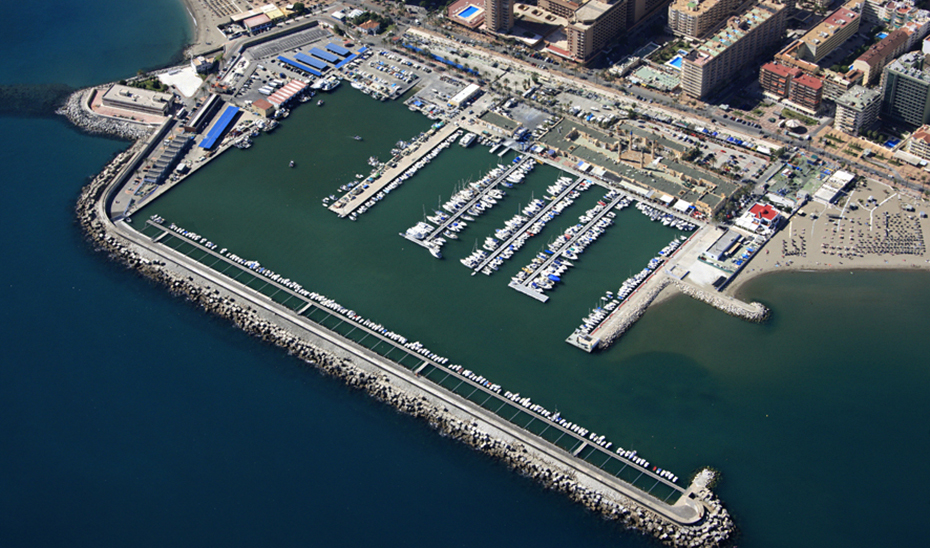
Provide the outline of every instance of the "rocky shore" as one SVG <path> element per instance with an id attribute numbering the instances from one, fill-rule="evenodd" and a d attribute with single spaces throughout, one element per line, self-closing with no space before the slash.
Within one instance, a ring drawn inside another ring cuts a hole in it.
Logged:
<path id="1" fill-rule="evenodd" d="M 598 490 L 598 480 L 579 469 L 575 469 L 556 462 L 544 452 L 519 440 L 463 408 L 457 408 L 398 374 L 391 374 L 374 366 L 348 348 L 324 348 L 325 343 L 310 342 L 314 335 L 285 320 L 275 320 L 267 310 L 250 307 L 247 300 L 221 287 L 212 287 L 208 281 L 194 276 L 179 265 L 164 262 L 112 230 L 112 224 L 104 217 L 100 201 L 104 199 L 109 185 L 143 145 L 141 140 L 130 149 L 118 155 L 106 168 L 83 189 L 76 206 L 78 220 L 85 233 L 97 250 L 108 253 L 111 259 L 125 265 L 212 313 L 232 321 L 247 333 L 278 346 L 324 373 L 333 376 L 404 413 L 424 420 L 443 435 L 450 437 L 505 463 L 520 473 L 555 491 L 560 492 L 606 519 L 654 537 L 667 545 L 676 547 L 721 546 L 734 536 L 734 524 L 728 513 L 703 482 L 698 481 L 691 485 L 698 502 L 704 506 L 704 518 L 693 526 L 684 526 L 670 521 L 613 490 Z"/>
<path id="2" fill-rule="evenodd" d="M 757 302 L 749 303 L 749 308 L 734 303 L 734 299 L 718 295 L 713 295 L 700 290 L 677 280 L 674 285 L 684 294 L 695 299 L 708 304 L 730 315 L 744 319 L 751 322 L 763 322 L 770 316 L 770 310 L 762 304 Z"/>
<path id="3" fill-rule="evenodd" d="M 133 141 L 145 138 L 153 132 L 155 128 L 151 126 L 139 123 L 135 123 L 97 115 L 89 111 L 86 105 L 87 96 L 95 88 L 87 88 L 72 93 L 61 107 L 55 113 L 64 116 L 75 125 L 87 133 L 115 137 L 121 139 Z"/>

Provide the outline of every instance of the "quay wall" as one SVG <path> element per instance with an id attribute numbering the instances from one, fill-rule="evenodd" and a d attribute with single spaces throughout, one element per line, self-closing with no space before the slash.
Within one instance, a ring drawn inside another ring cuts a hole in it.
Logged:
<path id="1" fill-rule="evenodd" d="M 503 462 L 523 475 L 567 496 L 607 519 L 656 538 L 665 544 L 677 547 L 720 546 L 733 536 L 735 526 L 727 511 L 709 490 L 691 485 L 696 498 L 684 497 L 676 506 L 699 510 L 703 517 L 692 525 L 683 525 L 658 514 L 612 487 L 606 478 L 598 477 L 600 471 L 575 460 L 527 432 L 519 429 L 399 367 L 391 369 L 377 362 L 381 357 L 339 342 L 337 335 L 321 330 L 315 333 L 289 319 L 284 313 L 273 310 L 271 303 L 252 296 L 221 276 L 202 271 L 173 256 L 171 250 L 163 250 L 146 245 L 144 236 L 113 224 L 106 214 L 106 203 L 145 151 L 147 143 L 141 142 L 119 155 L 83 189 L 76 206 L 79 221 L 90 242 L 113 260 L 135 270 L 141 275 L 167 287 L 172 294 L 185 298 L 208 311 L 231 321 L 248 333 L 281 348 L 324 373 L 333 376 L 406 414 L 425 420 L 437 431 Z"/>

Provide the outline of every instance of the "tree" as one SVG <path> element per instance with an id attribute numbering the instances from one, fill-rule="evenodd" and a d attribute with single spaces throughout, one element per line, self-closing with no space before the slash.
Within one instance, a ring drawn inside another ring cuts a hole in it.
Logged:
<path id="1" fill-rule="evenodd" d="M 301 15 L 305 12 L 305 7 L 304 3 L 300 2 L 298 2 L 293 5 L 292 11 L 297 15 Z"/>

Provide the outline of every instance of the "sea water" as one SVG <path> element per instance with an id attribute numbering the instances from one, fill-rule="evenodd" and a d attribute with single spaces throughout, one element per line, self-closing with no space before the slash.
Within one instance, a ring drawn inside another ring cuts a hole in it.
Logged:
<path id="1" fill-rule="evenodd" d="M 73 203 L 81 186 L 126 143 L 80 135 L 58 118 L 0 118 L 3 167 L 3 365 L 0 369 L 0 537 L 7 546 L 216 544 L 476 546 L 509 542 L 547 546 L 642 546 L 646 544 L 471 450 L 433 434 L 426 425 L 393 412 L 187 304 L 90 250 L 73 221 Z M 470 251 L 476 234 L 513 214 L 512 194 L 465 238 L 447 247 L 450 258 L 440 262 L 396 235 L 448 194 L 448 181 L 436 189 L 412 180 L 353 224 L 323 211 L 318 198 L 355 176 L 354 159 L 310 190 L 306 223 L 322 231 L 273 268 L 323 292 L 535 398 L 685 477 L 705 463 L 724 471 L 719 492 L 741 528 L 740 546 L 831 545 L 918 545 L 923 540 L 921 487 L 926 484 L 928 353 L 925 331 L 929 275 L 922 273 L 787 274 L 758 279 L 745 287 L 745 295 L 771 306 L 774 316 L 764 325 L 747 324 L 682 296 L 654 308 L 610 351 L 589 356 L 561 342 L 601 293 L 630 274 L 619 269 L 651 256 L 673 233 L 657 231 L 633 209 L 620 213 L 615 226 L 589 249 L 544 306 L 503 286 L 521 262 L 512 261 L 493 277 L 473 276 L 454 259 Z M 187 14 L 174 2 L 149 3 L 155 22 L 112 2 L 48 2 L 29 32 L 0 34 L 0 48 L 6 59 L 0 83 L 64 83 L 77 86 L 130 76 L 139 68 L 165 64 L 181 49 Z M 195 194 L 238 156 L 247 164 L 257 163 L 269 181 L 303 174 L 313 158 L 309 151 L 292 171 L 284 168 L 290 154 L 272 155 L 317 107 L 308 104 L 296 110 L 279 130 L 243 153 L 235 150 L 176 191 Z M 484 149 L 444 151 L 449 162 L 476 167 Z M 304 254 L 340 270 L 346 281 L 301 268 Z M 390 140 L 407 138 L 423 126 L 411 117 Z M 191 203 L 192 219 L 202 222 L 213 201 Z M 386 255 L 408 266 L 376 268 L 368 262 Z M 365 146 L 379 147 L 377 126 L 364 132 Z M 332 96 L 323 110 L 353 96 L 347 88 Z M 452 186 L 481 170 L 451 173 Z M 243 238 L 241 256 L 263 253 Z M 556 228 L 579 214 L 574 208 L 553 222 Z M 148 40 L 179 31 L 171 42 L 154 45 Z M 346 250 L 346 241 L 362 246 L 358 256 Z M 300 214 L 284 211 L 285 222 L 298 222 Z M 408 291 L 414 281 L 426 285 L 422 291 Z M 218 208 L 213 223 L 230 213 Z M 541 168 L 532 177 L 554 177 Z M 447 284 L 445 294 L 429 284 Z"/>

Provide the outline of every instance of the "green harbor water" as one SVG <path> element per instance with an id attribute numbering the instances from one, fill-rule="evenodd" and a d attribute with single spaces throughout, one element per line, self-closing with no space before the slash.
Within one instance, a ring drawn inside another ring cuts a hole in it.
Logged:
<path id="1" fill-rule="evenodd" d="M 926 273 L 847 273 L 774 275 L 756 280 L 744 288 L 745 298 L 763 301 L 773 309 L 773 319 L 762 325 L 746 323 L 682 296 L 656 306 L 611 350 L 589 355 L 563 342 L 602 295 L 642 267 L 679 232 L 649 221 L 633 207 L 618 213 L 615 224 L 581 256 L 544 305 L 507 287 L 509 278 L 599 199 L 604 191 L 594 186 L 492 276 L 473 275 L 458 261 L 559 176 L 558 169 L 541 165 L 502 201 L 443 248 L 443 261 L 397 235 L 432 211 L 460 185 L 513 158 L 513 153 L 501 159 L 479 146 L 464 150 L 456 144 L 353 223 L 322 208 L 321 200 L 358 174 L 368 174 L 367 157 L 387 158 L 394 143 L 428 129 L 430 121 L 397 103 L 380 104 L 346 86 L 327 96 L 324 108 L 310 102 L 295 109 L 274 134 L 257 138 L 251 150 L 231 150 L 135 216 L 136 229 L 153 213 L 302 284 L 470 369 L 598 433 L 687 479 L 695 469 L 708 464 L 724 471 L 724 480 L 718 491 L 742 528 L 741 546 L 813 545 L 857 546 L 881 543 L 888 533 L 875 523 L 886 518 L 919 522 L 926 504 L 919 491 L 929 478 L 922 457 L 930 448 L 927 353 L 924 312 L 930 304 Z M 921 538 L 917 527 L 891 536 L 904 546 Z"/>

